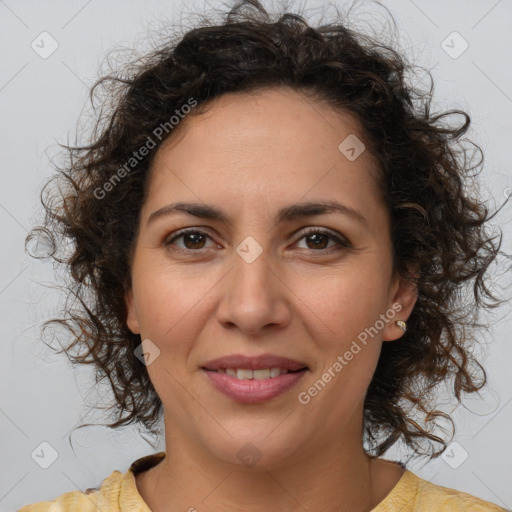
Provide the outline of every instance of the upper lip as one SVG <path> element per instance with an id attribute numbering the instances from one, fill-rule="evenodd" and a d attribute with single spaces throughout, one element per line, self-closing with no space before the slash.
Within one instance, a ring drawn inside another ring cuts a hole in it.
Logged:
<path id="1" fill-rule="evenodd" d="M 299 370 L 307 367 L 307 365 L 301 362 L 292 359 L 271 354 L 265 354 L 253 357 L 236 354 L 225 356 L 210 361 L 203 365 L 203 369 L 214 370 L 230 368 L 241 369 L 247 369 L 256 370 L 276 367 L 282 369 L 287 369 L 293 371 Z"/>

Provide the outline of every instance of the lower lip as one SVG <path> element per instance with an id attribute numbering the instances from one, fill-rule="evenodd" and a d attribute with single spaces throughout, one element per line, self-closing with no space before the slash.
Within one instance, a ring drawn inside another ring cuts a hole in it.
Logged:
<path id="1" fill-rule="evenodd" d="M 271 399 L 285 392 L 295 385 L 304 375 L 307 369 L 291 373 L 286 373 L 276 377 L 265 379 L 251 379 L 241 380 L 224 373 L 203 369 L 203 370 L 216 388 L 227 396 L 238 402 L 245 403 L 260 403 Z"/>

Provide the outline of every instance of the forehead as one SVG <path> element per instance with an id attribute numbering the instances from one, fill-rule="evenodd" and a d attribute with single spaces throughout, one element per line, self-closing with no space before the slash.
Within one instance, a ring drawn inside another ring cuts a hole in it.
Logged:
<path id="1" fill-rule="evenodd" d="M 355 136 L 363 142 L 365 138 L 361 123 L 356 115 L 349 111 L 336 109 L 325 101 L 314 99 L 309 94 L 286 87 L 279 87 L 241 93 L 226 94 L 192 110 L 190 115 L 184 117 L 160 148 L 160 152 L 176 149 L 175 156 L 181 151 L 186 151 L 188 145 L 200 143 L 209 150 L 209 154 L 216 153 L 229 149 L 231 153 L 242 152 L 247 159 L 250 155 L 250 151 L 259 151 L 261 156 L 262 149 L 273 149 L 272 159 L 277 158 L 279 154 L 288 159 L 294 159 L 294 155 L 311 157 L 312 150 L 317 161 L 338 159 L 340 142 L 350 135 Z M 367 162 L 373 160 L 369 152 L 364 152 L 361 156 L 361 160 Z M 194 158 L 202 155 L 193 154 Z"/>
<path id="2" fill-rule="evenodd" d="M 358 152 L 363 148 L 365 140 L 360 122 L 354 114 L 335 110 L 325 103 L 290 89 L 280 88 L 240 94 L 227 94 L 213 101 L 198 116 L 195 112 L 180 121 L 178 128 L 160 147 L 154 160 L 147 199 L 160 204 L 185 197 L 209 203 L 222 203 L 224 199 L 255 206 L 270 202 L 295 200 L 328 199 L 344 199 L 346 203 L 378 201 L 379 196 L 375 176 L 378 171 L 378 163 L 367 149 L 353 160 L 344 141 L 359 143 Z"/>

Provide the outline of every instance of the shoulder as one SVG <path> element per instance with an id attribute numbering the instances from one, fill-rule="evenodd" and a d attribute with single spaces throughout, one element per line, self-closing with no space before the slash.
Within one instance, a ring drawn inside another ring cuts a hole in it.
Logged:
<path id="1" fill-rule="evenodd" d="M 147 510 L 146 505 L 138 491 L 134 477 L 135 473 L 146 470 L 162 461 L 166 456 L 165 452 L 159 452 L 138 459 L 132 463 L 130 467 L 124 474 L 117 470 L 105 479 L 98 488 L 89 489 L 84 492 L 78 491 L 67 492 L 51 501 L 45 501 L 26 505 L 16 511 L 17 512 L 119 512 L 126 510 Z"/>
<path id="2" fill-rule="evenodd" d="M 507 510 L 493 503 L 489 502 L 465 492 L 442 486 L 432 483 L 419 477 L 413 473 L 409 472 L 412 477 L 416 482 L 417 490 L 412 511 L 417 512 L 430 512 L 431 510 L 454 511 L 491 512 L 503 512 Z"/>
<path id="3" fill-rule="evenodd" d="M 119 497 L 121 489 L 122 477 L 122 473 L 116 470 L 108 477 L 104 479 L 99 488 L 91 488 L 83 492 L 79 491 L 73 491 L 65 493 L 50 501 L 44 501 L 23 506 L 16 512 L 75 512 L 79 510 L 81 512 L 96 512 L 100 510 L 103 512 L 119 512 Z"/>

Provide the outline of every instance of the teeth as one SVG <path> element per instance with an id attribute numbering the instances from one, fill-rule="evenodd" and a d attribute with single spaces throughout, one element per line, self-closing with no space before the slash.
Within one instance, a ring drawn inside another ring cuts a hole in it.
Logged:
<path id="1" fill-rule="evenodd" d="M 253 377 L 253 371 L 249 369 L 237 369 L 236 372 L 237 378 L 241 380 L 244 379 L 252 379 Z"/>
<path id="2" fill-rule="evenodd" d="M 230 376 L 238 378 L 240 380 L 254 379 L 259 380 L 264 379 L 273 378 L 285 373 L 289 373 L 287 369 L 281 369 L 277 367 L 262 369 L 255 370 L 247 369 L 239 369 L 229 368 L 216 370 L 220 373 L 225 373 Z"/>
<path id="3" fill-rule="evenodd" d="M 270 369 L 270 376 L 271 378 L 276 377 L 280 375 L 280 369 L 275 367 Z"/>
<path id="4" fill-rule="evenodd" d="M 259 370 L 253 370 L 253 378 L 256 379 L 266 379 L 270 378 L 270 369 L 261 369 Z"/>

